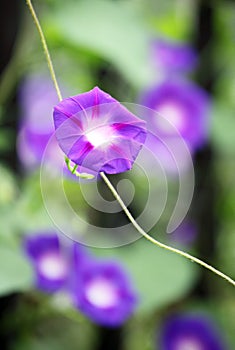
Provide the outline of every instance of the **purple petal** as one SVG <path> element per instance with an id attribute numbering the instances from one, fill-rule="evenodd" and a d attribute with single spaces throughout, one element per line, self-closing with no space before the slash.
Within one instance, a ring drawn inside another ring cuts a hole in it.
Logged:
<path id="1" fill-rule="evenodd" d="M 204 144 L 207 138 L 208 132 L 209 117 L 208 113 L 209 105 L 209 99 L 206 93 L 202 89 L 190 82 L 179 80 L 166 81 L 159 85 L 155 86 L 144 92 L 140 98 L 141 103 L 152 110 L 152 122 L 148 129 L 158 136 L 165 138 L 179 137 L 179 134 L 184 139 L 191 151 L 196 150 Z"/>
<path id="2" fill-rule="evenodd" d="M 160 349 L 165 350 L 174 350 L 190 348 L 195 349 L 221 350 L 225 350 L 226 347 L 221 336 L 212 320 L 202 315 L 196 314 L 182 314 L 169 317 L 163 326 L 162 331 L 160 338 Z"/>
<path id="3" fill-rule="evenodd" d="M 130 169 L 140 150 L 146 138 L 145 122 L 136 117 L 113 98 L 96 87 L 92 91 L 66 99 L 59 103 L 54 109 L 54 119 L 56 130 L 56 137 L 61 148 L 68 157 L 78 165 L 97 172 L 102 171 L 113 174 L 125 171 Z"/>
<path id="4" fill-rule="evenodd" d="M 192 246 L 198 234 L 196 226 L 190 221 L 183 221 L 180 225 L 175 231 L 170 234 L 169 239 L 173 242 L 177 244 L 184 245 L 182 246 L 188 247 Z"/>
<path id="5" fill-rule="evenodd" d="M 51 80 L 42 74 L 37 74 L 26 77 L 20 88 L 20 112 L 21 116 L 20 125 L 27 123 L 32 132 L 41 134 L 53 132 L 53 123 L 50 117 L 53 107 L 54 103 L 58 100 L 56 93 Z"/>
<path id="6" fill-rule="evenodd" d="M 153 58 L 158 69 L 163 69 L 167 75 L 171 75 L 173 73 L 183 73 L 191 71 L 196 66 L 197 60 L 197 55 L 194 49 L 187 44 L 170 41 L 160 39 L 153 41 L 151 46 Z"/>
<path id="7" fill-rule="evenodd" d="M 43 74 L 38 74 L 29 76 L 24 80 L 20 88 L 20 111 L 19 134 L 17 142 L 17 149 L 20 160 L 26 169 L 32 169 L 40 165 L 44 151 L 50 138 L 54 132 L 54 128 L 53 121 L 51 117 L 53 106 L 58 100 L 55 90 L 52 83 L 48 78 L 43 76 Z M 56 153 L 56 148 L 53 152 Z"/>
<path id="8" fill-rule="evenodd" d="M 26 237 L 24 244 L 26 252 L 31 260 L 33 265 L 35 269 L 35 281 L 36 287 L 44 291 L 49 292 L 54 292 L 62 288 L 67 280 L 68 268 L 68 263 L 65 257 L 63 256 L 58 237 L 56 234 L 50 233 L 39 233 L 32 236 Z"/>
<path id="9" fill-rule="evenodd" d="M 81 137 L 72 147 L 71 150 L 66 152 L 71 160 L 85 168 L 94 170 L 98 172 L 103 171 L 107 173 L 114 174 L 118 171 L 120 172 L 125 171 L 131 169 L 133 163 L 139 152 L 141 148 L 141 144 L 137 141 L 136 142 L 135 137 L 137 140 L 143 138 L 142 133 L 134 136 L 131 140 L 126 138 L 121 137 L 120 132 L 118 132 L 118 136 L 106 147 L 93 147 L 89 141 L 85 141 L 85 137 Z"/>
<path id="10" fill-rule="evenodd" d="M 166 138 L 159 136 L 158 137 L 150 132 L 149 132 L 146 139 L 145 146 L 154 156 L 156 160 L 168 175 L 174 177 L 179 176 L 179 174 L 182 174 L 189 170 L 192 165 L 192 159 L 190 151 L 185 142 L 180 138 L 178 133 L 175 137 L 170 137 Z M 154 127 L 151 128 L 153 131 Z M 149 123 L 150 125 L 153 123 Z M 151 166 L 151 164 L 148 165 Z"/>
<path id="11" fill-rule="evenodd" d="M 97 87 L 88 92 L 84 93 L 65 99 L 57 105 L 54 109 L 54 120 L 56 129 L 65 121 L 69 118 L 79 113 L 78 123 L 82 117 L 81 123 L 83 124 L 86 117 L 86 110 L 91 108 L 92 110 L 89 117 L 90 118 L 98 117 L 98 106 L 102 104 L 113 103 L 118 102 L 108 94 L 104 92 Z"/>
<path id="12" fill-rule="evenodd" d="M 81 273 L 76 275 L 74 281 L 71 291 L 74 304 L 78 309 L 94 321 L 100 324 L 108 326 L 117 326 L 123 323 L 126 319 L 130 317 L 133 312 L 136 305 L 137 298 L 132 286 L 126 273 L 120 265 L 112 261 L 98 261 L 92 260 L 82 269 Z"/>
<path id="13" fill-rule="evenodd" d="M 44 253 L 53 251 L 54 252 L 59 252 L 60 248 L 59 242 L 58 235 L 49 232 L 43 233 L 38 232 L 40 233 L 35 233 L 34 235 L 26 237 L 24 244 L 26 252 L 31 258 L 36 260 L 38 258 Z"/>

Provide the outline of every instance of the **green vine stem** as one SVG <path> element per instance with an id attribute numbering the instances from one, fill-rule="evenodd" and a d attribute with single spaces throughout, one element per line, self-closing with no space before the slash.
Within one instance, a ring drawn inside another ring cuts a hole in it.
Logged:
<path id="1" fill-rule="evenodd" d="M 218 276 L 222 278 L 234 286 L 235 286 L 235 281 L 227 275 L 218 270 L 212 266 L 201 260 L 185 252 L 175 248 L 171 247 L 160 242 L 155 239 L 142 229 L 136 221 L 128 209 L 116 190 L 105 174 L 106 173 L 101 172 L 100 175 L 107 186 L 125 213 L 127 217 L 132 224 L 139 233 L 149 241 L 157 246 L 179 255 L 187 259 L 200 265 L 209 270 Z M 41 41 L 49 68 L 50 74 L 56 90 L 60 102 L 62 100 L 62 96 L 56 77 L 53 65 L 50 56 L 48 48 L 44 34 L 39 21 L 32 4 L 30 0 L 25 0 L 28 6 L 40 36 Z M 69 164 L 65 157 L 67 166 Z M 73 173 L 74 167 L 71 172 Z"/>
<path id="2" fill-rule="evenodd" d="M 76 165 L 76 164 L 72 167 L 70 163 L 70 159 L 67 157 L 65 157 L 65 162 L 69 171 L 74 175 L 77 177 L 79 177 L 85 179 L 93 179 L 94 177 L 94 175 L 87 173 L 79 173 L 77 170 L 78 165 Z"/>
<path id="3" fill-rule="evenodd" d="M 46 40 L 41 26 L 38 18 L 35 11 L 33 6 L 31 0 L 26 0 L 26 2 L 28 6 L 35 23 L 37 30 L 38 30 L 41 41 L 45 54 L 49 69 L 51 77 L 59 99 L 59 101 L 62 101 L 62 95 L 58 84 L 53 65 L 50 55 Z"/>

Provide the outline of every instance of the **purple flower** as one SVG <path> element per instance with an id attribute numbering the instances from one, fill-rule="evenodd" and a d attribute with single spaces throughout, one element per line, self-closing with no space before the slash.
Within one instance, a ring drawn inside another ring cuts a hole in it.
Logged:
<path id="1" fill-rule="evenodd" d="M 170 234 L 169 239 L 177 244 L 183 245 L 184 246 L 188 246 L 188 247 L 192 245 L 196 238 L 198 233 L 196 227 L 192 222 L 188 221 L 183 221 L 180 225 L 175 231 Z"/>
<path id="2" fill-rule="evenodd" d="M 67 282 L 70 264 L 70 259 L 67 255 L 60 242 L 57 234 L 53 233 L 47 233 L 42 232 L 26 237 L 24 244 L 26 252 L 30 259 L 35 270 L 35 281 L 36 287 L 44 291 L 49 292 L 54 292 L 64 287 Z"/>
<path id="3" fill-rule="evenodd" d="M 170 140 L 182 137 L 192 152 L 204 144 L 207 138 L 209 117 L 208 115 L 209 99 L 206 93 L 200 88 L 194 84 L 183 80 L 168 80 L 143 92 L 140 98 L 140 102 L 145 106 L 152 109 L 148 111 L 148 118 L 150 121 L 148 128 L 154 134 L 162 140 Z"/>
<path id="4" fill-rule="evenodd" d="M 63 289 L 72 304 L 93 321 L 103 325 L 115 327 L 121 324 L 133 313 L 137 300 L 136 294 L 128 277 L 125 271 L 118 263 L 111 261 L 98 261 L 88 253 L 78 244 L 67 241 L 62 245 L 57 235 L 53 233 L 41 232 L 25 238 L 24 245 L 25 250 L 35 270 L 35 284 L 37 288 L 50 293 L 57 292 Z"/>
<path id="5" fill-rule="evenodd" d="M 202 315 L 194 314 L 182 314 L 173 316 L 168 319 L 163 326 L 162 331 L 160 338 L 160 350 L 184 350 L 188 349 L 193 350 L 222 350 L 226 349 L 218 330 L 210 319 Z"/>
<path id="6" fill-rule="evenodd" d="M 71 291 L 73 302 L 76 308 L 77 308 L 88 317 L 95 322 L 102 325 L 114 327 L 123 323 L 133 313 L 137 300 L 136 294 L 126 273 L 120 265 L 112 261 L 100 261 L 94 260 L 87 262 L 79 273 L 74 275 Z"/>
<path id="7" fill-rule="evenodd" d="M 187 44 L 170 41 L 159 39 L 153 41 L 151 46 L 152 54 L 155 63 L 160 72 L 164 71 L 165 75 L 170 76 L 175 73 L 186 73 L 190 71 L 195 67 L 197 60 L 197 56 L 195 50 Z"/>
<path id="8" fill-rule="evenodd" d="M 140 120 L 126 109 L 120 103 L 97 87 L 92 90 L 76 96 L 65 99 L 54 108 L 54 119 L 57 139 L 60 146 L 69 159 L 78 165 L 96 172 L 103 172 L 111 174 L 119 173 L 131 169 L 132 165 L 140 150 L 146 138 L 145 122 Z"/>
<path id="9" fill-rule="evenodd" d="M 155 134 L 150 132 L 148 133 L 147 138 L 145 143 L 145 147 L 152 153 L 155 159 L 159 164 L 167 175 L 173 178 L 191 170 L 192 168 L 192 157 L 189 149 L 185 143 L 183 139 L 181 139 L 175 129 L 173 127 L 173 133 L 176 133 L 175 137 L 167 138 L 157 135 L 156 129 L 151 120 L 150 121 L 148 130 L 152 130 L 155 131 Z M 153 159 L 151 158 L 148 161 L 148 157 L 146 157 L 145 163 L 151 169 Z"/>
<path id="10" fill-rule="evenodd" d="M 33 75 L 27 77 L 22 84 L 20 92 L 20 96 L 21 118 L 19 128 L 19 135 L 17 145 L 17 149 L 20 160 L 26 169 L 31 169 L 40 165 L 42 157 L 48 142 L 54 132 L 54 128 L 53 121 L 51 117 L 53 106 L 58 100 L 53 85 L 50 80 L 42 75 Z M 56 142 L 54 146 L 53 156 L 51 158 L 54 162 L 60 149 L 56 149 Z"/>

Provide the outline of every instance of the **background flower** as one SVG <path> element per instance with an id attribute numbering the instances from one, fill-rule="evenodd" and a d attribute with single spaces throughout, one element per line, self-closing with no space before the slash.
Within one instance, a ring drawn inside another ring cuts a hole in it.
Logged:
<path id="1" fill-rule="evenodd" d="M 54 128 L 52 116 L 52 112 L 53 106 L 58 100 L 55 90 L 51 81 L 48 76 L 44 76 L 43 74 L 34 74 L 26 77 L 20 88 L 20 98 L 21 108 L 20 112 L 19 133 L 17 145 L 17 149 L 20 160 L 25 168 L 29 170 L 37 167 L 41 164 L 42 157 L 48 142 L 54 132 Z M 56 143 L 51 161 L 56 162 L 56 154 L 61 151 L 56 149 Z"/>
<path id="2" fill-rule="evenodd" d="M 25 238 L 24 244 L 25 250 L 30 259 L 35 270 L 35 283 L 36 287 L 44 291 L 49 292 L 54 292 L 64 287 L 68 279 L 68 275 L 70 270 L 71 264 L 69 255 L 66 255 L 66 251 L 60 242 L 57 234 L 48 232 L 39 232 Z"/>
<path id="3" fill-rule="evenodd" d="M 182 137 L 192 152 L 201 147 L 206 142 L 208 134 L 209 118 L 209 99 L 205 91 L 200 88 L 196 85 L 188 81 L 176 79 L 178 80 L 168 80 L 141 93 L 140 102 L 145 106 L 151 109 L 148 113 L 151 117 L 151 132 L 167 141 L 169 139 Z"/>
<path id="4" fill-rule="evenodd" d="M 35 270 L 35 286 L 43 291 L 53 293 L 61 291 L 65 294 L 70 304 L 73 304 L 81 312 L 93 321 L 99 324 L 111 326 L 117 326 L 123 323 L 128 318 L 129 318 L 135 309 L 137 302 L 136 292 L 125 269 L 117 262 L 113 260 L 109 260 L 101 261 L 91 254 L 79 244 L 65 240 L 66 245 L 61 243 L 57 234 L 49 232 L 39 232 L 25 238 L 24 244 L 24 248 Z"/>
<path id="5" fill-rule="evenodd" d="M 151 51 L 153 60 L 155 65 L 158 70 L 158 74 L 163 74 L 170 77 L 173 74 L 182 74 L 187 73 L 191 71 L 195 68 L 197 61 L 197 55 L 194 49 L 188 45 L 188 44 L 167 39 L 157 39 L 152 41 L 151 46 Z"/>
<path id="6" fill-rule="evenodd" d="M 198 233 L 198 231 L 194 223 L 191 221 L 187 219 L 185 219 L 179 226 L 179 227 L 169 235 L 169 240 L 174 243 L 182 246 L 189 247 L 194 243 L 197 237 Z"/>
<path id="7" fill-rule="evenodd" d="M 188 349 L 193 350 L 223 350 L 227 348 L 219 331 L 211 319 L 203 315 L 197 314 L 180 314 L 178 315 L 170 316 L 163 325 L 160 336 L 160 343 L 159 345 L 161 350 L 184 350 Z"/>
<path id="8" fill-rule="evenodd" d="M 75 306 L 83 313 L 96 323 L 112 327 L 117 326 L 125 322 L 132 314 L 136 306 L 137 300 L 136 293 L 128 275 L 121 265 L 111 260 L 101 261 L 94 259 L 83 266 L 80 273 L 74 275 L 71 290 L 71 295 Z"/>

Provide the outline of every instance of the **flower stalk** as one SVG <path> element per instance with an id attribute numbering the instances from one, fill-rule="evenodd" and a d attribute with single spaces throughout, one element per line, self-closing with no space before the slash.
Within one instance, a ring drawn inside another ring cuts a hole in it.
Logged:
<path id="1" fill-rule="evenodd" d="M 45 37 L 40 23 L 36 13 L 32 4 L 31 0 L 26 0 L 26 2 L 29 8 L 31 14 L 35 23 L 37 30 L 38 30 L 41 41 L 44 51 L 48 65 L 51 77 L 57 93 L 60 102 L 62 100 L 62 96 L 58 83 L 52 61 L 50 55 L 50 54 Z"/>
<path id="2" fill-rule="evenodd" d="M 93 179 L 94 177 L 94 175 L 87 173 L 80 173 L 77 171 L 78 165 L 76 165 L 76 164 L 72 167 L 70 163 L 70 159 L 67 157 L 65 157 L 65 162 L 69 171 L 71 172 L 71 174 L 76 176 L 77 177 L 84 179 Z"/>

